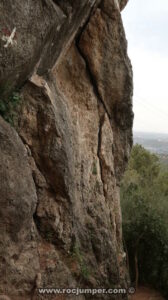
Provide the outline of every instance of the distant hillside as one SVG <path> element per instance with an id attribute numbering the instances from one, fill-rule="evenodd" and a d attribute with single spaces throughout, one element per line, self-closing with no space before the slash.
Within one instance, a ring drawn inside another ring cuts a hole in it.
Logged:
<path id="1" fill-rule="evenodd" d="M 151 133 L 139 132 L 134 132 L 134 144 L 141 144 L 143 147 L 152 152 L 160 155 L 164 157 L 164 154 L 167 158 L 168 152 L 168 134 Z"/>

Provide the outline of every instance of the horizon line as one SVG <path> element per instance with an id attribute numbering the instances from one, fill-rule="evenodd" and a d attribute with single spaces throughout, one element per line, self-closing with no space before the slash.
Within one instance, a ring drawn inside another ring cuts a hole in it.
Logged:
<path id="1" fill-rule="evenodd" d="M 136 133 L 150 134 L 157 134 L 168 135 L 168 131 L 167 133 L 165 132 L 159 132 L 155 131 L 157 132 L 151 131 L 147 131 L 137 130 L 133 130 L 133 134 Z"/>

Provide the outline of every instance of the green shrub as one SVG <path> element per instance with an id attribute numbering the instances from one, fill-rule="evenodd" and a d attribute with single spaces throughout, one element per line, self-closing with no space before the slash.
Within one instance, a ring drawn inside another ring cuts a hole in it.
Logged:
<path id="1" fill-rule="evenodd" d="M 121 201 L 123 217 L 123 232 L 129 257 L 131 281 L 136 282 L 137 278 L 137 269 L 138 271 L 139 275 L 138 282 L 144 284 L 150 284 L 156 288 L 161 289 L 164 293 L 168 295 L 168 187 L 167 174 L 168 170 L 163 171 L 163 170 L 159 163 L 157 156 L 152 154 L 139 145 L 134 145 L 128 167 L 121 185 Z"/>
<path id="2" fill-rule="evenodd" d="M 5 120 L 13 126 L 14 124 L 15 117 L 17 116 L 17 108 L 21 101 L 21 99 L 19 91 L 14 91 L 10 96 L 6 97 L 1 94 L 0 101 L 0 114 L 4 119 Z"/>

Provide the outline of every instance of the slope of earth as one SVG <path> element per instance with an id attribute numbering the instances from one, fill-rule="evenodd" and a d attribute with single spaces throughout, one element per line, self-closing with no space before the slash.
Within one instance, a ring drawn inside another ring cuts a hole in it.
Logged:
<path id="1" fill-rule="evenodd" d="M 162 297 L 160 293 L 154 290 L 147 287 L 139 287 L 139 288 L 134 296 L 132 296 L 131 300 L 166 300 L 166 299 Z"/>

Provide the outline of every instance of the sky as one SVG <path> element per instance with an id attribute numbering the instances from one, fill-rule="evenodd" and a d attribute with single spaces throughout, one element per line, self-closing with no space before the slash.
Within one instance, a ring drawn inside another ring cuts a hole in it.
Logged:
<path id="1" fill-rule="evenodd" d="M 168 133 L 168 0 L 130 0 L 122 13 L 122 16 L 128 42 L 128 52 L 132 63 L 134 76 L 134 87 L 133 108 L 135 116 L 134 119 L 134 131 L 140 131 L 162 133 Z"/>

